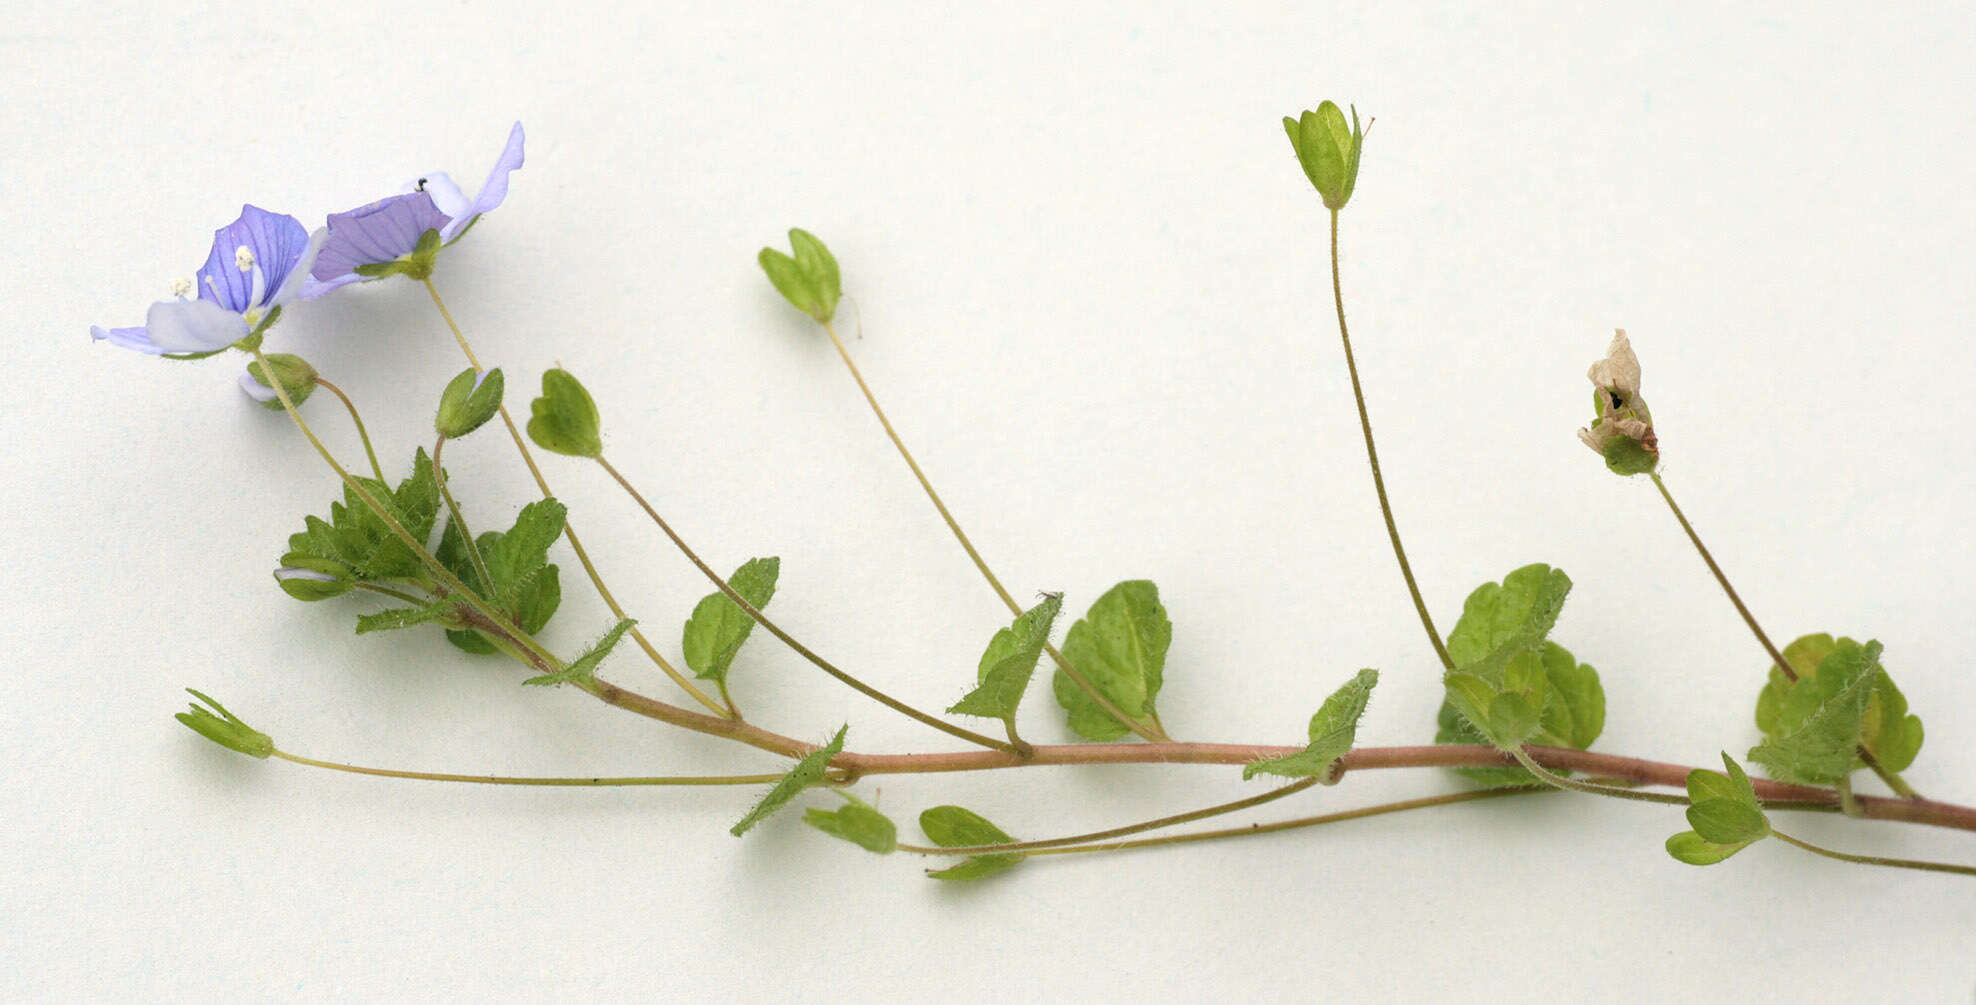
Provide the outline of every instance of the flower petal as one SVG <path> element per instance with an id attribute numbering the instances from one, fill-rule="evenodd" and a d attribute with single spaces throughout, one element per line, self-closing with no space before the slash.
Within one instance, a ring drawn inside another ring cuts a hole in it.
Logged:
<path id="1" fill-rule="evenodd" d="M 305 249 L 268 301 L 269 307 L 278 307 L 296 298 L 313 278 L 310 273 L 328 236 L 328 227 L 318 229 L 309 236 Z"/>
<path id="2" fill-rule="evenodd" d="M 411 192 L 423 191 L 430 194 L 441 212 L 451 219 L 462 218 L 470 213 L 472 203 L 447 172 L 434 172 L 421 177 L 407 189 Z"/>
<path id="3" fill-rule="evenodd" d="M 240 314 L 254 307 L 268 305 L 267 294 L 285 282 L 307 252 L 310 234 L 295 217 L 274 213 L 246 204 L 237 220 L 215 231 L 213 246 L 206 264 L 198 272 L 198 297 Z M 253 276 L 240 270 L 236 261 L 236 250 L 244 246 L 250 250 L 265 279 L 261 302 L 253 301 Z"/>
<path id="4" fill-rule="evenodd" d="M 157 352 L 170 353 L 210 352 L 223 349 L 247 335 L 250 327 L 241 315 L 209 300 L 171 300 L 155 303 L 148 312 L 146 329 L 148 340 Z"/>
<path id="5" fill-rule="evenodd" d="M 91 339 L 98 341 L 107 341 L 114 345 L 153 355 L 161 354 L 166 351 L 153 343 L 145 326 L 105 329 L 99 326 L 91 326 Z"/>
<path id="6" fill-rule="evenodd" d="M 512 127 L 504 149 L 472 203 L 463 213 L 453 214 L 454 218 L 441 235 L 443 240 L 451 240 L 478 216 L 497 208 L 504 201 L 507 194 L 510 174 L 523 166 L 525 135 L 521 122 L 516 122 Z"/>
<path id="7" fill-rule="evenodd" d="M 388 197 L 344 213 L 330 215 L 323 231 L 326 236 L 309 272 L 316 282 L 305 285 L 302 295 L 311 300 L 339 286 L 362 279 L 354 273 L 357 265 L 388 263 L 412 252 L 424 231 L 441 229 L 448 224 L 448 218 L 435 204 L 431 191 Z"/>
<path id="8" fill-rule="evenodd" d="M 272 387 L 260 383 L 249 372 L 242 372 L 239 377 L 239 385 L 244 393 L 255 401 L 263 404 L 276 402 L 279 397 Z"/>

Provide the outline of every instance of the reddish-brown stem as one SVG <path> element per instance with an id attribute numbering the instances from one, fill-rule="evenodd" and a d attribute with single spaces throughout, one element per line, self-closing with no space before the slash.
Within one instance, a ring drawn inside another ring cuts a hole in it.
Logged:
<path id="1" fill-rule="evenodd" d="M 1034 745 L 1027 758 L 1008 751 L 986 749 L 914 754 L 872 754 L 845 752 L 832 760 L 832 766 L 850 775 L 936 773 L 1075 764 L 1239 764 L 1285 756 L 1303 748 L 1288 746 L 1184 742 L 1152 743 Z M 750 724 L 697 713 L 596 680 L 590 693 L 610 704 L 692 730 L 730 739 L 785 756 L 801 757 L 818 747 Z M 1605 779 L 1683 788 L 1691 766 L 1568 748 L 1528 746 L 1524 752 L 1551 771 L 1572 770 Z M 1343 770 L 1440 767 L 1515 767 L 1513 758 L 1488 745 L 1450 745 L 1356 748 L 1342 758 Z M 1931 800 L 1855 796 L 1864 818 L 1976 831 L 1976 808 Z M 1758 799 L 1779 809 L 1836 809 L 1840 800 L 1833 789 L 1753 779 Z"/>

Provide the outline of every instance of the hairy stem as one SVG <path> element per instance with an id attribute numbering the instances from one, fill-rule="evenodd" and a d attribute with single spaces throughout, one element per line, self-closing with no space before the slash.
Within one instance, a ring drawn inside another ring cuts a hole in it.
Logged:
<path id="1" fill-rule="evenodd" d="M 478 595 L 433 556 L 422 541 L 410 533 L 397 519 L 362 483 L 349 473 L 320 440 L 296 409 L 285 389 L 277 381 L 272 386 L 292 421 L 318 453 L 343 482 L 386 527 L 395 536 L 408 545 L 433 576 L 447 589 L 455 592 L 493 627 L 511 636 L 514 642 L 546 666 L 562 667 L 560 662 L 529 635 L 520 631 L 498 610 Z M 251 352 L 266 374 L 271 372 L 265 357 L 258 347 Z"/>
<path id="2" fill-rule="evenodd" d="M 1680 796 L 1599 785 L 1566 778 L 1547 770 L 1537 763 L 1519 747 L 1510 754 L 1523 767 L 1544 782 L 1556 788 L 1584 793 L 1637 801 L 1688 806 L 1692 801 L 1685 795 Z"/>
<path id="3" fill-rule="evenodd" d="M 1368 412 L 1349 337 L 1342 296 L 1338 248 L 1339 214 L 1335 209 L 1330 211 L 1330 252 L 1332 283 L 1338 324 L 1376 493 L 1394 554 L 1418 616 L 1437 656 L 1446 669 L 1451 671 L 1457 668 L 1433 622 L 1408 561 L 1389 501 L 1378 459 Z"/>
<path id="4" fill-rule="evenodd" d="M 1011 744 L 945 722 L 874 688 L 833 665 L 788 634 L 730 586 L 727 581 L 706 564 L 614 466 L 600 455 L 595 460 L 633 499 L 683 555 L 723 594 L 759 624 L 791 649 L 829 675 L 862 694 L 917 721 L 954 736 L 999 751 L 1014 752 Z"/>
<path id="5" fill-rule="evenodd" d="M 474 536 L 449 488 L 448 481 L 441 463 L 441 456 L 447 437 L 441 435 L 436 439 L 431 459 L 436 485 L 451 517 L 458 529 L 465 550 L 473 567 L 487 590 L 494 590 L 494 581 Z"/>
<path id="6" fill-rule="evenodd" d="M 1451 804 L 1554 791 L 1548 786 L 1524 787 L 1473 790 L 1393 802 L 1350 810 L 1274 822 L 1129 841 L 1087 844 L 1034 851 L 1031 855 L 1046 855 L 1117 851 L 1139 848 L 1174 845 L 1229 838 L 1247 837 Z"/>
<path id="7" fill-rule="evenodd" d="M 724 705 L 714 700 L 689 680 L 659 652 L 635 624 L 628 632 L 650 661 L 691 697 L 716 714 L 739 719 L 741 715 L 730 698 Z M 605 583 L 572 525 L 566 518 L 563 533 L 597 593 L 617 620 L 625 620 L 628 616 Z M 520 429 L 503 403 L 497 410 L 519 453 L 544 498 L 553 498 L 553 493 L 535 460 Z M 485 371 L 429 277 L 423 284 L 469 363 L 478 372 Z"/>
<path id="8" fill-rule="evenodd" d="M 305 757 L 276 749 L 271 755 L 296 764 L 355 774 L 416 780 L 518 786 L 572 787 L 659 786 L 713 786 L 773 783 L 781 779 L 782 774 L 703 776 L 567 777 L 537 777 L 480 775 L 407 771 L 366 767 Z"/>
<path id="9" fill-rule="evenodd" d="M 381 482 L 386 480 L 364 423 L 352 399 L 335 384 L 317 375 L 314 382 L 319 386 L 329 391 L 342 401 L 352 420 L 375 476 Z"/>
<path id="10" fill-rule="evenodd" d="M 1779 831 L 1772 830 L 1771 834 L 1784 842 L 1821 856 L 1853 863 L 1976 876 L 1976 867 L 1937 862 L 1859 855 L 1824 848 L 1801 840 Z"/>
<path id="11" fill-rule="evenodd" d="M 1322 779 L 1311 776 L 1260 794 L 1195 810 L 1099 831 L 1052 839 L 977 846 L 938 847 L 900 844 L 898 850 L 929 855 L 961 856 L 1023 852 L 1080 844 L 1154 830 L 1260 806 L 1318 785 Z"/>
<path id="12" fill-rule="evenodd" d="M 941 498 L 892 424 L 831 324 L 823 321 L 822 326 L 886 434 L 951 532 L 982 576 L 1012 614 L 1020 616 L 1024 611 L 991 569 Z M 1143 723 L 1123 712 L 1070 663 L 1055 646 L 1046 641 L 1044 648 L 1069 679 L 1109 715 L 1135 734 L 1152 741 L 1167 740 L 1166 736 L 1156 723 Z"/>

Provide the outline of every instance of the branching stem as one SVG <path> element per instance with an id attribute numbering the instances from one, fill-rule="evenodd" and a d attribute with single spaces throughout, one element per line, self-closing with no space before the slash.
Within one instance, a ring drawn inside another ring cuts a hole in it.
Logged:
<path id="1" fill-rule="evenodd" d="M 679 687 L 715 714 L 740 719 L 740 713 L 723 689 L 723 704 L 716 701 L 695 685 L 661 654 L 635 624 L 629 633 L 647 657 Z M 597 593 L 616 619 L 625 620 L 628 616 L 605 583 L 572 525 L 566 518 L 564 534 Z M 503 403 L 497 410 L 520 455 L 544 498 L 553 498 L 553 493 L 535 460 L 520 429 Z M 469 363 L 478 372 L 485 371 L 434 285 L 428 277 L 423 284 Z"/>
<path id="2" fill-rule="evenodd" d="M 1012 753 L 1014 749 L 1010 743 L 980 734 L 946 722 L 890 696 L 838 668 L 791 636 L 736 591 L 683 540 L 634 486 L 603 456 L 594 459 L 631 497 L 674 545 L 719 591 L 765 629 L 802 657 L 829 675 L 857 691 L 890 708 L 931 727 L 981 746 Z"/>
<path id="3" fill-rule="evenodd" d="M 271 752 L 273 756 L 297 764 L 355 774 L 416 780 L 516 786 L 571 787 L 666 786 L 713 786 L 773 783 L 781 779 L 781 774 L 701 776 L 573 777 L 533 777 L 480 775 L 407 771 L 359 766 L 304 757 L 277 749 Z"/>
<path id="4" fill-rule="evenodd" d="M 951 532 L 987 583 L 1012 614 L 1020 616 L 1024 611 L 991 569 L 941 498 L 892 424 L 831 324 L 823 321 L 822 326 L 886 434 Z M 1046 641 L 1044 648 L 1069 679 L 1109 715 L 1134 733 L 1150 741 L 1162 741 L 1168 739 L 1156 721 L 1144 723 L 1128 715 L 1091 683 L 1085 675 L 1071 664 L 1054 645 Z M 1011 742 L 1019 743 L 1012 735 Z"/>
<path id="5" fill-rule="evenodd" d="M 1789 680 L 1795 682 L 1799 675 L 1761 627 L 1713 557 L 1657 472 L 1649 472 L 1649 477 L 1675 518 L 1733 606 L 1780 672 Z M 1917 792 L 1902 779 L 1898 773 L 1887 769 L 1863 746 L 1858 750 L 1862 761 L 1896 793 L 1904 798 L 1920 798 Z"/>
<path id="6" fill-rule="evenodd" d="M 901 844 L 898 850 L 929 855 L 961 856 L 1023 852 L 1081 844 L 1169 827 L 1260 806 L 1310 788 L 1320 783 L 1321 778 L 1313 777 L 1299 780 L 1260 794 L 1195 810 L 1099 831 L 1052 839 L 977 846 L 938 847 Z"/>

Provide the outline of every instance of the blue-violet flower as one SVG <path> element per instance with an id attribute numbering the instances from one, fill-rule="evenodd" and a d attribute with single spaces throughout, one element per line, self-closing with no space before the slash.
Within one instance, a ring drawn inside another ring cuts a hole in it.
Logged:
<path id="1" fill-rule="evenodd" d="M 218 352 L 266 328 L 280 308 L 296 296 L 314 263 L 319 244 L 296 218 L 245 205 L 238 220 L 217 230 L 207 263 L 197 272 L 197 281 L 181 280 L 174 284 L 174 299 L 157 302 L 148 311 L 145 326 L 109 329 L 91 326 L 92 338 L 153 355 L 172 354 L 200 355 Z M 197 286 L 197 299 L 186 298 Z"/>
<path id="2" fill-rule="evenodd" d="M 421 279 L 430 273 L 431 257 L 439 246 L 455 241 L 481 215 L 498 207 L 506 198 L 509 174 L 524 164 L 524 132 L 520 122 L 513 124 L 505 147 L 477 195 L 470 200 L 445 172 L 434 172 L 417 179 L 407 191 L 328 218 L 323 248 L 302 291 L 304 299 L 318 299 L 343 285 L 405 272 Z M 421 243 L 426 233 L 436 231 L 437 241 Z"/>

